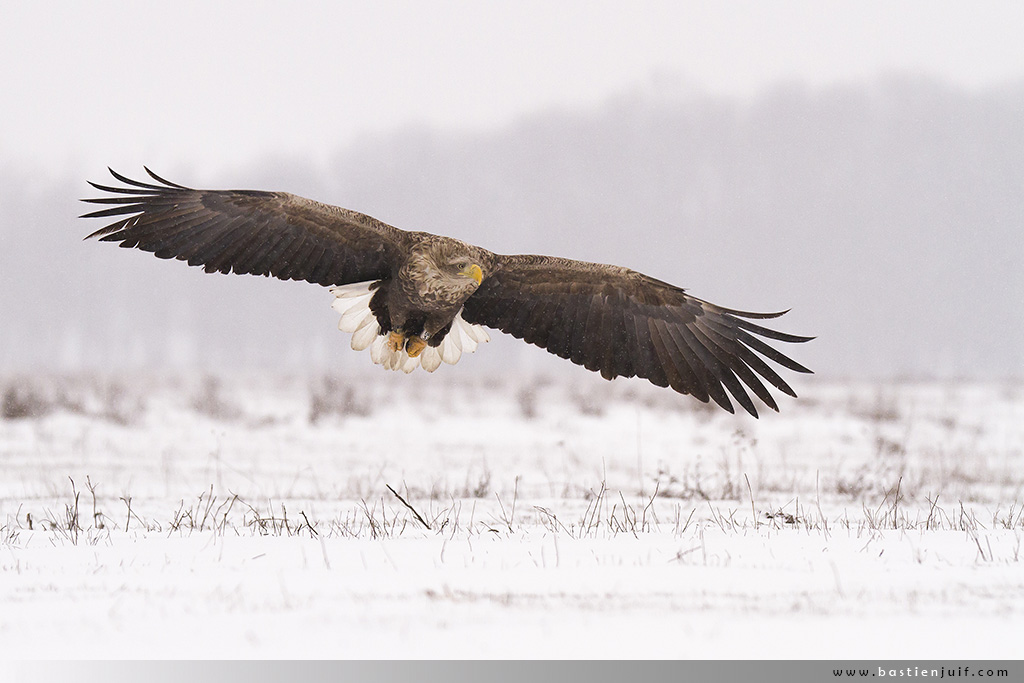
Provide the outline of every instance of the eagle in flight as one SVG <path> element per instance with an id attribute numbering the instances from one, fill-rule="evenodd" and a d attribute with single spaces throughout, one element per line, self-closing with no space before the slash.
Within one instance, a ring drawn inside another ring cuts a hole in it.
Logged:
<path id="1" fill-rule="evenodd" d="M 196 190 L 164 180 L 146 168 L 154 183 L 135 181 L 108 169 L 126 188 L 89 183 L 109 195 L 82 201 L 113 206 L 85 214 L 86 218 L 118 217 L 114 222 L 87 236 L 181 260 L 210 272 L 251 274 L 306 281 L 331 288 L 342 331 L 352 332 L 352 349 L 370 349 L 372 360 L 386 368 L 410 372 L 419 366 L 432 373 L 443 361 L 451 364 L 489 338 L 484 326 L 500 330 L 611 379 L 636 376 L 734 412 L 729 394 L 754 418 L 758 413 L 747 389 L 774 411 L 779 408 L 761 379 L 792 397 L 797 395 L 765 359 L 802 374 L 810 371 L 760 339 L 797 343 L 812 339 L 771 330 L 750 320 L 775 318 L 785 313 L 752 313 L 720 307 L 687 294 L 683 289 L 623 267 L 536 255 L 500 255 L 449 237 L 398 229 L 364 214 L 281 192 L 242 190 Z"/>

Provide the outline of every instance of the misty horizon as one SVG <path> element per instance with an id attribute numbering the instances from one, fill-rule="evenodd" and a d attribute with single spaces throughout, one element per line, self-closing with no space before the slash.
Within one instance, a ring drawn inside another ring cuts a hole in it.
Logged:
<path id="1" fill-rule="evenodd" d="M 627 90 L 591 108 L 543 110 L 496 129 L 467 131 L 420 126 L 374 135 L 330 153 L 326 165 L 289 156 L 250 163 L 211 179 L 183 156 L 174 168 L 150 167 L 173 182 L 196 187 L 284 190 L 372 215 L 399 228 L 447 234 L 502 253 L 541 253 L 626 266 L 686 288 L 696 297 L 741 310 L 790 310 L 775 326 L 784 331 L 818 336 L 812 343 L 787 350 L 823 377 L 1018 377 L 1024 364 L 1024 322 L 1014 312 L 1024 297 L 1024 251 L 1018 234 L 1024 210 L 1024 86 L 970 90 L 922 77 L 899 77 L 866 84 L 823 87 L 783 84 L 749 100 L 689 92 L 665 96 L 646 88 Z M 370 359 L 349 349 L 348 335 L 339 332 L 327 290 L 303 283 L 218 275 L 81 238 L 104 223 L 74 218 L 88 209 L 76 199 L 96 195 L 84 181 L 110 182 L 104 168 L 83 169 L 71 162 L 61 178 L 47 179 L 48 169 L 0 167 L 0 312 L 0 367 L 4 372 L 182 368 L 233 369 L 256 368 L 346 372 L 369 369 Z M 496 333 L 460 371 L 554 367 L 565 362 Z M 141 168 L 114 168 L 130 177 L 141 177 Z"/>

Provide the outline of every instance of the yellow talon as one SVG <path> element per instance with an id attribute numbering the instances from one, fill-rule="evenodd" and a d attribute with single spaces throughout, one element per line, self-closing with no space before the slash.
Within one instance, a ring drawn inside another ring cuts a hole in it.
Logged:
<path id="1" fill-rule="evenodd" d="M 388 343 L 388 347 L 391 351 L 396 352 L 400 351 L 406 343 L 404 335 L 397 331 L 393 331 L 389 334 Z"/>
<path id="2" fill-rule="evenodd" d="M 414 358 L 420 355 L 427 345 L 427 342 L 418 336 L 413 336 L 408 339 L 405 347 L 409 357 Z"/>

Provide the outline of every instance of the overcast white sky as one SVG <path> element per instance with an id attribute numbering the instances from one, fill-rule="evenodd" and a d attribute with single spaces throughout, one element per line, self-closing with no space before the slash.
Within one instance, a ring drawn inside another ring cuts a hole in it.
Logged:
<path id="1" fill-rule="evenodd" d="M 203 175 L 270 155 L 318 160 L 361 135 L 422 123 L 455 128 L 496 126 L 542 108 L 586 106 L 629 88 L 699 88 L 729 95 L 748 96 L 780 80 L 797 79 L 813 84 L 868 79 L 883 72 L 924 72 L 960 85 L 983 87 L 1024 79 L 1024 2 L 825 2 L 529 2 L 172 2 L 17 3 L 0 0 L 0 157 L 7 162 L 32 161 L 60 172 L 113 165 L 132 169 L 144 162 L 170 170 L 186 164 Z"/>

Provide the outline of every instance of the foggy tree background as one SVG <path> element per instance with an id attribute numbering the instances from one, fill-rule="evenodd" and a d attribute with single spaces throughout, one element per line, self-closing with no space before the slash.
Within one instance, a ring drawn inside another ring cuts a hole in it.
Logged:
<path id="1" fill-rule="evenodd" d="M 824 377 L 1019 377 L 1024 366 L 1024 239 L 1024 86 L 967 90 L 925 77 L 902 76 L 834 87 L 780 85 L 750 99 L 718 97 L 669 84 L 627 90 L 592 108 L 543 110 L 487 131 L 415 127 L 369 137 L 330 152 L 327 167 L 303 158 L 268 157 L 213 174 L 195 172 L 184 157 L 178 166 L 152 169 L 180 184 L 218 188 L 279 189 L 364 212 L 397 226 L 451 235 L 505 253 L 544 253 L 625 265 L 687 288 L 695 295 L 729 307 L 754 310 L 793 309 L 777 327 L 819 338 L 792 353 Z M 0 371 L 187 367 L 345 370 L 369 365 L 367 354 L 348 350 L 349 335 L 339 332 L 329 292 L 309 284 L 214 274 L 81 238 L 104 223 L 74 218 L 89 209 L 75 200 L 96 194 L 82 176 L 0 161 Z M 562 363 L 542 351 L 497 336 L 470 361 L 478 368 L 519 368 Z M 89 180 L 111 182 L 103 168 L 89 168 Z M 117 171 L 139 178 L 142 169 L 118 167 Z"/>

